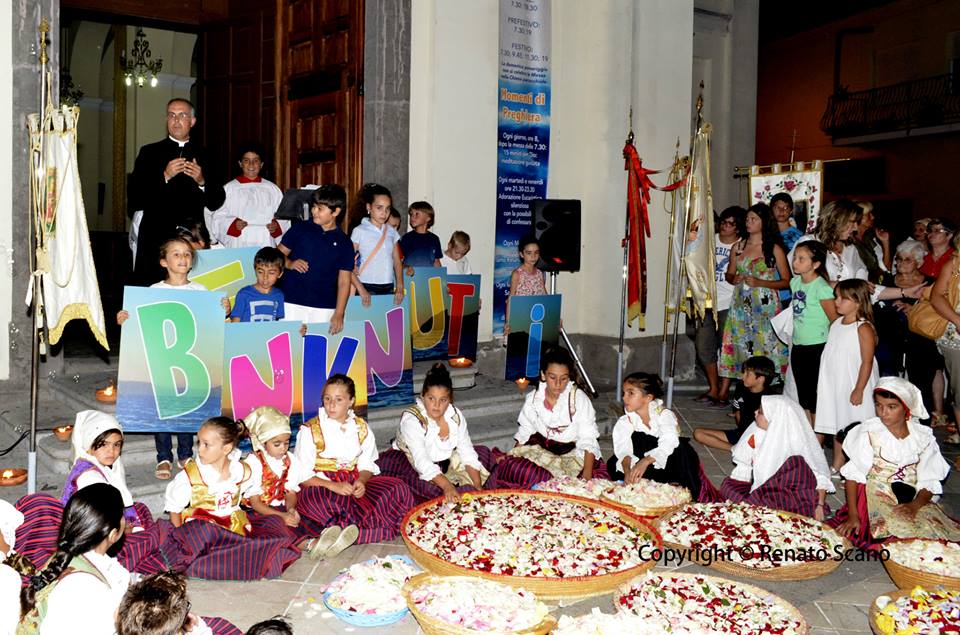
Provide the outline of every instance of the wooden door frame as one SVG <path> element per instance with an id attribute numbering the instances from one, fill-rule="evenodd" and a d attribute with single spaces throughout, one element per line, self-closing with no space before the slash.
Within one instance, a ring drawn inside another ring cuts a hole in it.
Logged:
<path id="1" fill-rule="evenodd" d="M 277 177 L 282 186 L 297 187 L 303 184 L 294 182 L 294 170 L 291 162 L 292 150 L 291 146 L 294 137 L 289 102 L 290 79 L 285 72 L 286 53 L 288 48 L 287 25 L 289 13 L 287 9 L 288 0 L 275 0 L 277 9 L 275 71 L 277 86 L 277 107 L 274 166 L 282 166 L 282 173 L 279 169 Z M 363 83 L 364 61 L 365 13 L 366 0 L 351 0 L 351 5 L 357 14 L 355 33 L 357 45 L 352 57 L 355 61 L 356 77 L 353 77 L 353 95 L 346 105 L 351 117 L 352 125 L 348 131 L 348 145 L 351 150 L 347 157 L 345 182 L 341 184 L 346 189 L 349 201 L 356 193 L 362 184 L 363 158 L 364 94 Z M 344 210 L 342 223 L 347 223 L 348 210 Z"/>

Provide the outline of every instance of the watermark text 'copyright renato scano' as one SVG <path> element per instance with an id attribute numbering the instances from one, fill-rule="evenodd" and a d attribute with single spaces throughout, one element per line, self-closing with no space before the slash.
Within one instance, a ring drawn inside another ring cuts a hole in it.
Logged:
<path id="1" fill-rule="evenodd" d="M 678 566 L 691 562 L 708 565 L 714 562 L 729 562 L 754 566 L 761 561 L 783 565 L 828 561 L 885 561 L 889 559 L 889 551 L 885 549 L 870 551 L 848 548 L 841 544 L 832 547 L 786 548 L 775 548 L 769 545 L 746 545 L 737 547 L 712 545 L 706 546 L 697 545 L 686 549 L 677 549 L 646 544 L 639 548 L 639 556 L 642 561 L 657 561 L 664 565 L 674 564 Z"/>

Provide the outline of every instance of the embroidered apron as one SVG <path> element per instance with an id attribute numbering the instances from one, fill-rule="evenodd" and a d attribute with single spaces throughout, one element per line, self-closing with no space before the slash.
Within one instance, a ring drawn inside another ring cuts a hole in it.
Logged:
<path id="1" fill-rule="evenodd" d="M 190 458 L 183 469 L 187 473 L 191 486 L 191 495 L 190 504 L 181 514 L 184 522 L 195 520 L 202 520 L 214 523 L 236 534 L 246 537 L 251 530 L 251 525 L 245 512 L 239 507 L 241 496 L 239 484 L 233 492 L 224 492 L 219 497 L 215 497 L 211 494 L 207 485 L 203 480 L 198 466 L 194 460 Z M 243 464 L 244 474 L 241 483 L 249 478 L 251 473 L 248 465 Z M 220 516 L 213 512 L 221 512 L 233 509 L 229 516 Z"/>

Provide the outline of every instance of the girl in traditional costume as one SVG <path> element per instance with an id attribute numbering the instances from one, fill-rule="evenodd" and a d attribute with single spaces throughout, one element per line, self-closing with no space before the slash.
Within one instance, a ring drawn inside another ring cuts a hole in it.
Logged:
<path id="1" fill-rule="evenodd" d="M 809 423 L 803 408 L 799 404 L 784 396 L 768 395 L 763 397 L 754 422 L 746 430 L 731 452 L 735 467 L 731 475 L 721 483 L 720 493 L 722 497 L 735 502 L 743 502 L 810 516 L 823 521 L 827 511 L 825 502 L 826 494 L 835 491 L 823 451 Z"/>
<path id="2" fill-rule="evenodd" d="M 850 459 L 840 471 L 846 479 L 846 503 L 828 523 L 860 547 L 867 548 L 889 538 L 930 538 L 960 541 L 960 522 L 948 516 L 937 503 L 942 492 L 942 483 L 950 469 L 941 452 L 930 428 L 918 422 L 928 417 L 919 388 L 899 377 L 885 377 L 880 379 L 873 393 L 877 416 L 869 419 L 849 430 L 843 443 L 843 450 Z"/>
<path id="3" fill-rule="evenodd" d="M 245 430 L 244 424 L 225 417 L 214 417 L 204 422 L 198 433 L 199 442 L 198 459 L 190 459 L 167 487 L 165 503 L 173 528 L 161 546 L 159 556 L 151 559 L 150 567 L 140 566 L 143 573 L 153 573 L 167 568 L 186 573 L 190 577 L 233 580 L 253 580 L 265 577 L 276 577 L 299 557 L 300 552 L 294 545 L 296 538 L 286 527 L 282 519 L 275 515 L 257 515 L 251 520 L 240 506 L 241 499 L 261 495 L 260 485 L 253 480 L 251 467 L 240 460 L 240 452 L 235 448 Z"/>
<path id="4" fill-rule="evenodd" d="M 576 370 L 570 355 L 565 349 L 555 348 L 544 353 L 541 359 L 540 383 L 537 389 L 528 394 L 518 418 L 519 429 L 515 437 L 516 445 L 497 465 L 487 486 L 527 489 L 538 483 L 560 476 L 578 476 L 588 480 L 594 477 L 607 478 L 606 466 L 602 463 L 594 409 L 588 396 L 576 386 Z"/>
<path id="5" fill-rule="evenodd" d="M 415 504 L 406 483 L 397 478 L 382 475 L 377 463 L 378 454 L 374 434 L 364 419 L 354 414 L 355 386 L 352 379 L 342 374 L 334 374 L 326 382 L 323 392 L 323 406 L 315 417 L 306 422 L 300 429 L 296 451 L 298 458 L 310 474 L 301 491 L 299 508 L 303 521 L 303 531 L 309 535 L 320 535 L 309 552 L 312 558 L 330 557 L 339 553 L 355 542 L 362 544 L 389 541 L 398 537 L 402 516 Z"/>
<path id="6" fill-rule="evenodd" d="M 259 483 L 260 494 L 246 500 L 255 513 L 267 516 L 276 516 L 282 519 L 286 526 L 295 529 L 300 525 L 300 516 L 296 509 L 301 482 L 310 476 L 299 459 L 289 451 L 291 436 L 289 418 L 274 407 L 262 406 L 250 412 L 244 420 L 249 432 L 253 452 L 243 460 L 250 469 L 252 482 Z"/>
<path id="7" fill-rule="evenodd" d="M 148 508 L 142 503 L 134 502 L 127 486 L 122 458 L 123 434 L 121 425 L 113 415 L 93 410 L 77 412 L 71 438 L 74 454 L 74 463 L 66 479 L 60 501 L 45 495 L 31 495 L 17 502 L 25 517 L 23 536 L 20 543 L 24 553 L 37 565 L 43 565 L 56 549 L 56 539 L 63 508 L 77 491 L 94 483 L 106 483 L 119 491 L 124 504 L 125 533 L 117 559 L 127 570 L 135 570 L 141 561 L 155 553 L 161 541 L 161 533 Z"/>
<path id="8" fill-rule="evenodd" d="M 443 495 L 448 502 L 458 500 L 461 492 L 482 488 L 488 477 L 491 464 L 491 454 L 488 448 L 472 444 L 463 412 L 453 404 L 453 388 L 449 372 L 442 363 L 437 363 L 426 373 L 421 394 L 415 405 L 405 410 L 401 418 L 399 430 L 391 449 L 381 456 L 378 463 L 383 474 L 397 477 L 407 484 L 417 503 Z"/>
<path id="9" fill-rule="evenodd" d="M 644 478 L 658 482 L 676 484 L 689 489 L 693 500 L 705 502 L 716 500 L 716 491 L 703 472 L 699 458 L 688 439 L 679 437 L 679 428 L 676 416 L 662 404 L 663 383 L 656 374 L 637 372 L 627 376 L 623 383 L 623 400 L 625 413 L 616 423 L 613 429 L 614 456 L 607 461 L 607 470 L 612 480 L 624 480 L 626 484 L 635 483 Z"/>

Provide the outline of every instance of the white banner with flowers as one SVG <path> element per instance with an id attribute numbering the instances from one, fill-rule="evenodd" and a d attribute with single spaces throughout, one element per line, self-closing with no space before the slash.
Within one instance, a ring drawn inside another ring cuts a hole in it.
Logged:
<path id="1" fill-rule="evenodd" d="M 821 206 L 821 197 L 823 173 L 821 168 L 808 170 L 770 174 L 752 174 L 750 178 L 751 194 L 750 204 L 763 203 L 770 204 L 772 197 L 781 192 L 789 194 L 794 202 L 794 217 L 797 227 L 804 233 L 810 233 L 815 225 Z"/>

